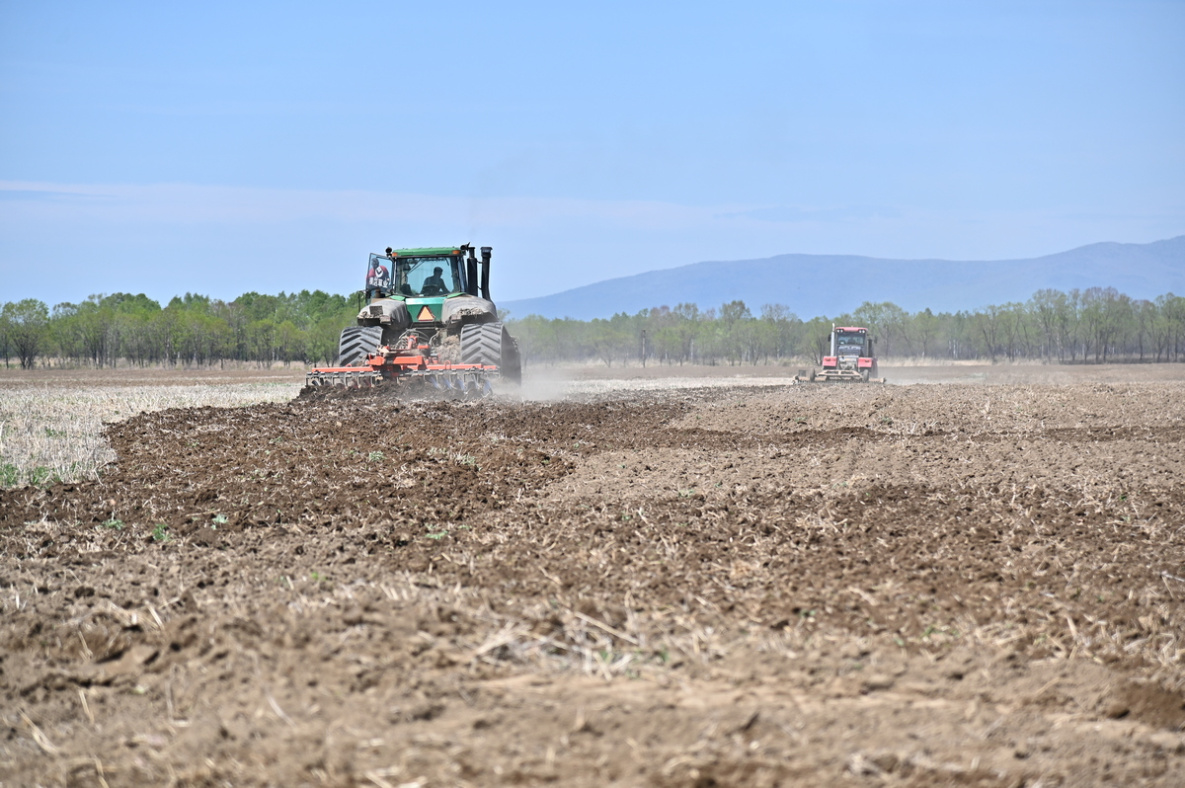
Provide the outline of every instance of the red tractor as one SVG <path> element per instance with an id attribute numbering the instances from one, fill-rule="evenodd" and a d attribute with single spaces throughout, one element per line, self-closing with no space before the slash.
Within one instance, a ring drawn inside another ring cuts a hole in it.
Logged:
<path id="1" fill-rule="evenodd" d="M 822 371 L 817 373 L 813 371 L 808 376 L 805 370 L 800 370 L 794 382 L 829 382 L 884 383 L 886 379 L 879 377 L 877 360 L 873 351 L 873 340 L 866 327 L 837 327 L 833 326 L 830 335 L 830 353 L 822 358 Z"/>

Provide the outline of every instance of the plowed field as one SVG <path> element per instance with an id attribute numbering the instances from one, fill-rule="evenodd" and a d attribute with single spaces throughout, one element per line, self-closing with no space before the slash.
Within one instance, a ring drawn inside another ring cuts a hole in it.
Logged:
<path id="1" fill-rule="evenodd" d="M 0 785 L 331 785 L 972 786 L 1185 785 L 1185 383 L 1047 385 L 732 386 L 614 389 L 548 402 L 398 402 L 383 391 L 307 393 L 291 402 L 230 409 L 177 409 L 145 414 L 107 427 L 118 463 L 95 482 L 0 491 Z"/>

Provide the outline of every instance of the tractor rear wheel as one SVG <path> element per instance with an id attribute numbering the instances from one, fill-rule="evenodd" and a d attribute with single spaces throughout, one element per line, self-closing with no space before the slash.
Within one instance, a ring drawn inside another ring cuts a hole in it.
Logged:
<path id="1" fill-rule="evenodd" d="M 498 322 L 465 325 L 461 331 L 461 364 L 477 364 L 496 367 L 504 379 L 517 383 L 521 381 L 521 362 L 516 342 L 509 334 L 502 323 Z"/>
<path id="2" fill-rule="evenodd" d="M 360 366 L 364 364 L 369 354 L 377 350 L 381 341 L 382 328 L 377 326 L 349 326 L 342 331 L 339 344 L 337 366 Z"/>

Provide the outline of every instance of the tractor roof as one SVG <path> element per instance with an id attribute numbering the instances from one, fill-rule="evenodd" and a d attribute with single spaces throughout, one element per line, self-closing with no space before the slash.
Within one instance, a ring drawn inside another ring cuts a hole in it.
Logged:
<path id="1" fill-rule="evenodd" d="M 433 247 L 431 248 L 418 248 L 396 249 L 392 250 L 392 254 L 400 256 L 442 256 L 454 254 L 460 254 L 460 249 L 456 247 Z"/>

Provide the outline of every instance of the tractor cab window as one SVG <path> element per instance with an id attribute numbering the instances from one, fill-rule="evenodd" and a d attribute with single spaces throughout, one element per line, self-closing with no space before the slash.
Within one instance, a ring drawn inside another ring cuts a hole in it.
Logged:
<path id="1" fill-rule="evenodd" d="M 837 332 L 836 339 L 836 354 L 842 356 L 862 356 L 865 345 L 866 334 L 854 332 Z"/>
<path id="2" fill-rule="evenodd" d="M 366 290 L 369 295 L 385 295 L 391 291 L 391 277 L 390 270 L 391 260 L 378 254 L 370 254 L 366 283 Z"/>
<path id="3" fill-rule="evenodd" d="M 396 294 L 414 297 L 444 296 L 461 290 L 459 272 L 460 254 L 441 257 L 399 257 L 394 260 L 395 270 L 394 278 Z"/>

